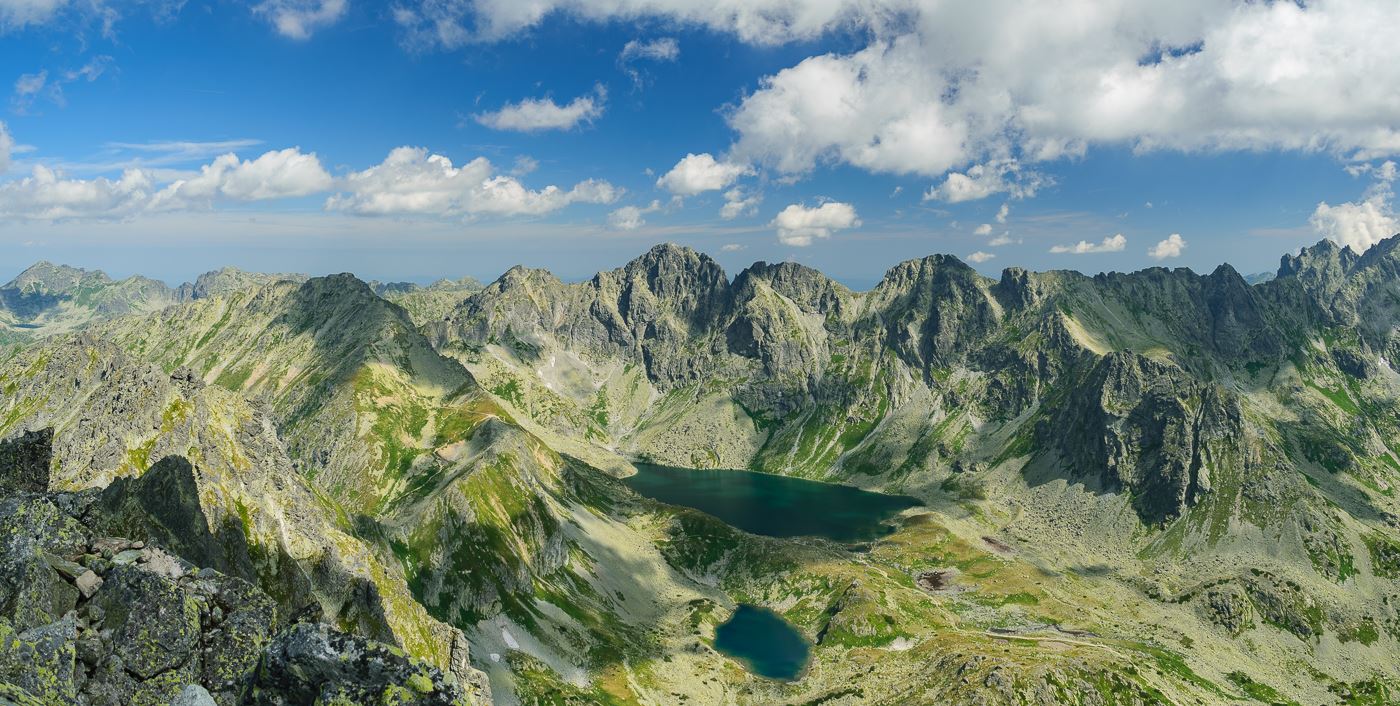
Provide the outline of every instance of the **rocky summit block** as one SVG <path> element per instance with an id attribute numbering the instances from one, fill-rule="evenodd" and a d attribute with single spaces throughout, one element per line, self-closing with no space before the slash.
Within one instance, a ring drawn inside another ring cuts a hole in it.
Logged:
<path id="1" fill-rule="evenodd" d="M 105 504 L 99 491 L 75 493 L 16 493 L 0 499 L 0 705 L 68 704 L 128 706 L 349 703 L 451 705 L 481 703 L 481 698 L 467 695 L 455 677 L 409 657 L 396 647 L 343 633 L 327 625 L 300 623 L 279 627 L 276 602 L 252 583 L 209 568 L 199 568 L 149 541 L 96 535 L 91 528 L 103 526 Z M 13 466 L 0 469 L 0 475 L 12 478 Z"/>
<path id="2" fill-rule="evenodd" d="M 323 624 L 299 623 L 284 632 L 265 649 L 244 701 L 248 706 L 292 706 L 300 704 L 393 704 L 407 706 L 467 706 L 471 701 L 455 679 L 428 665 L 408 657 L 399 649 L 335 630 Z"/>

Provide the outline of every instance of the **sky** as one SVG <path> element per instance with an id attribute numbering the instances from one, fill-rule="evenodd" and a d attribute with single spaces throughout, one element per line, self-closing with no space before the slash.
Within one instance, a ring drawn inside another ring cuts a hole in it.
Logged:
<path id="1" fill-rule="evenodd" d="M 983 0 L 222 0 L 0 0 L 0 280 L 41 259 L 180 282 L 225 264 L 261 271 L 354 272 L 366 279 L 420 281 L 469 275 L 489 281 L 514 264 L 546 268 L 569 280 L 619 266 L 658 242 L 678 242 L 714 256 L 732 275 L 754 261 L 801 261 L 859 289 L 869 287 L 895 262 L 936 253 L 952 253 L 992 277 L 1008 266 L 1098 272 L 1164 266 L 1207 272 L 1226 261 L 1244 274 L 1275 270 L 1280 256 L 1327 237 L 1360 251 L 1400 230 L 1392 201 L 1400 133 L 1400 3 L 1393 0 L 1177 0 Z"/>

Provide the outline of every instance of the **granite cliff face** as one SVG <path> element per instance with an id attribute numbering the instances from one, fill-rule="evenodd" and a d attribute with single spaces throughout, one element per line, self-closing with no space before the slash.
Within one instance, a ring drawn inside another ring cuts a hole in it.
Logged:
<path id="1" fill-rule="evenodd" d="M 669 244 L 582 283 L 517 266 L 490 284 L 369 285 L 348 274 L 317 278 L 218 271 L 142 305 L 84 310 L 79 331 L 51 328 L 9 344 L 0 371 L 0 494 L 57 508 L 23 516 L 75 517 L 85 534 L 59 557 L 86 568 L 111 536 L 144 543 L 138 567 L 190 561 L 167 594 L 208 602 L 188 573 L 249 586 L 277 615 L 258 635 L 258 666 L 238 665 L 238 697 L 198 660 L 133 672 L 116 640 L 72 679 L 72 693 L 117 693 L 109 653 L 121 656 L 128 691 L 169 672 L 221 703 L 363 702 L 387 694 L 428 704 L 453 681 L 466 699 L 482 699 L 487 678 L 498 703 L 1197 703 L 1389 703 L 1400 690 L 1400 506 L 1392 491 L 1400 479 L 1400 371 L 1400 236 L 1359 254 L 1325 243 L 1284 258 L 1276 276 L 1251 283 L 1227 265 L 1205 276 L 1182 269 L 1087 275 L 1010 269 L 990 280 L 948 255 L 896 264 L 873 290 L 857 293 L 803 265 L 757 263 L 731 278 L 708 256 Z M 750 536 L 700 514 L 640 499 L 614 480 L 640 459 L 693 467 L 745 468 L 913 494 L 924 502 L 890 536 L 860 547 Z M 736 668 L 709 641 L 738 601 L 777 609 L 814 643 L 813 663 L 798 683 L 768 683 Z M 0 658 L 62 643 L 71 610 L 75 642 L 92 629 L 90 579 L 47 575 L 27 558 L 12 569 L 53 590 L 4 600 L 15 636 Z M 120 284 L 46 265 L 13 288 L 29 302 Z M 359 665 L 347 690 L 328 687 L 339 663 Z M 0 671 L 0 695 L 39 688 Z M 204 617 L 181 633 L 202 636 L 225 623 Z"/>

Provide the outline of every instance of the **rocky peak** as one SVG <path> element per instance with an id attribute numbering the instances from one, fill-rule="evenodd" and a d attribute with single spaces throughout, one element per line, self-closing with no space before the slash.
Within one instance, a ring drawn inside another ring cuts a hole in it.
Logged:
<path id="1" fill-rule="evenodd" d="M 1344 248 L 1327 238 L 1312 246 L 1303 249 L 1296 255 L 1282 255 L 1276 279 L 1290 277 L 1309 285 L 1325 287 L 1337 283 L 1351 270 L 1359 256 L 1349 248 Z"/>
<path id="2" fill-rule="evenodd" d="M 182 302 L 203 299 L 242 290 L 266 285 L 278 281 L 304 282 L 308 279 L 307 275 L 290 273 L 275 273 L 271 274 L 247 272 L 235 267 L 227 266 L 222 268 L 199 275 L 193 283 L 186 282 L 176 289 L 176 299 Z"/>
<path id="3" fill-rule="evenodd" d="M 541 268 L 529 268 L 517 264 L 509 269 L 484 289 L 494 294 L 502 294 L 518 288 L 537 288 L 543 286 L 553 286 L 563 284 L 561 280 L 548 270 Z"/>
<path id="4" fill-rule="evenodd" d="M 787 262 L 771 264 L 760 261 L 741 272 L 734 280 L 733 288 L 736 298 L 743 299 L 756 281 L 764 282 L 774 291 L 792 301 L 805 312 L 823 314 L 833 313 L 839 315 L 843 314 L 843 298 L 852 295 L 849 290 L 817 270 L 797 263 Z"/>
<path id="5" fill-rule="evenodd" d="M 3 287 L 17 290 L 26 294 L 61 294 L 70 293 L 86 280 L 96 283 L 107 283 L 112 280 L 102 271 L 90 271 L 65 265 L 58 265 L 45 260 L 41 260 L 28 268 Z"/>
<path id="6" fill-rule="evenodd" d="M 1040 303 L 1046 293 L 1037 274 L 1020 267 L 1010 267 L 1003 270 L 1001 277 L 995 288 L 995 293 L 1003 306 L 1009 309 L 1021 309 L 1030 308 Z"/>
<path id="7" fill-rule="evenodd" d="M 700 314 L 711 311 L 722 305 L 728 290 L 728 280 L 721 266 L 707 255 L 682 246 L 666 243 L 654 247 L 642 256 L 630 262 L 616 273 L 627 293 L 634 293 L 639 286 L 651 296 L 673 304 L 673 310 Z"/>
<path id="8" fill-rule="evenodd" d="M 933 255 L 921 259 L 906 261 L 890 269 L 871 294 L 874 308 L 879 312 L 889 343 L 904 360 L 921 369 L 946 367 L 994 328 L 999 320 L 1000 314 L 983 277 L 956 257 L 949 255 Z"/>

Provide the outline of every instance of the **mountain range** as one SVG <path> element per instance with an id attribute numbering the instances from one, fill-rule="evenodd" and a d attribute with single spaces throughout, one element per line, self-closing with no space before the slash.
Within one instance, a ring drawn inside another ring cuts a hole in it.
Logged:
<path id="1" fill-rule="evenodd" d="M 404 703 L 823 704 L 1392 703 L 1400 699 L 1400 445 L 1400 235 L 1358 253 L 1326 241 L 1283 258 L 1273 277 L 1159 268 L 1101 275 L 1010 268 L 992 280 L 950 255 L 901 262 L 863 293 L 796 263 L 757 263 L 731 277 L 707 255 L 669 244 L 581 283 L 518 266 L 485 286 L 468 279 L 413 286 L 223 269 L 176 288 L 39 262 L 0 289 L 0 515 L 5 583 L 0 616 L 0 702 L 166 703 L 196 685 L 215 703 L 305 703 L 308 641 L 396 659 L 393 670 L 322 678 L 317 698 L 362 698 L 326 690 L 333 680 Z M 700 469 L 740 469 L 916 497 L 888 536 L 861 544 L 749 534 L 696 510 L 646 499 L 620 481 L 645 463 Z M 810 663 L 797 681 L 762 679 L 715 648 L 715 632 L 742 603 L 775 610 L 811 643 Z M 193 611 L 189 632 L 218 653 L 232 615 L 246 615 L 249 662 L 212 669 L 156 638 L 156 658 L 139 654 L 131 614 L 152 590 Z M 225 582 L 250 597 L 198 619 Z M 142 558 L 112 567 L 112 537 Z M 89 596 L 73 563 L 104 581 Z M 34 543 L 68 525 L 81 538 Z"/>

